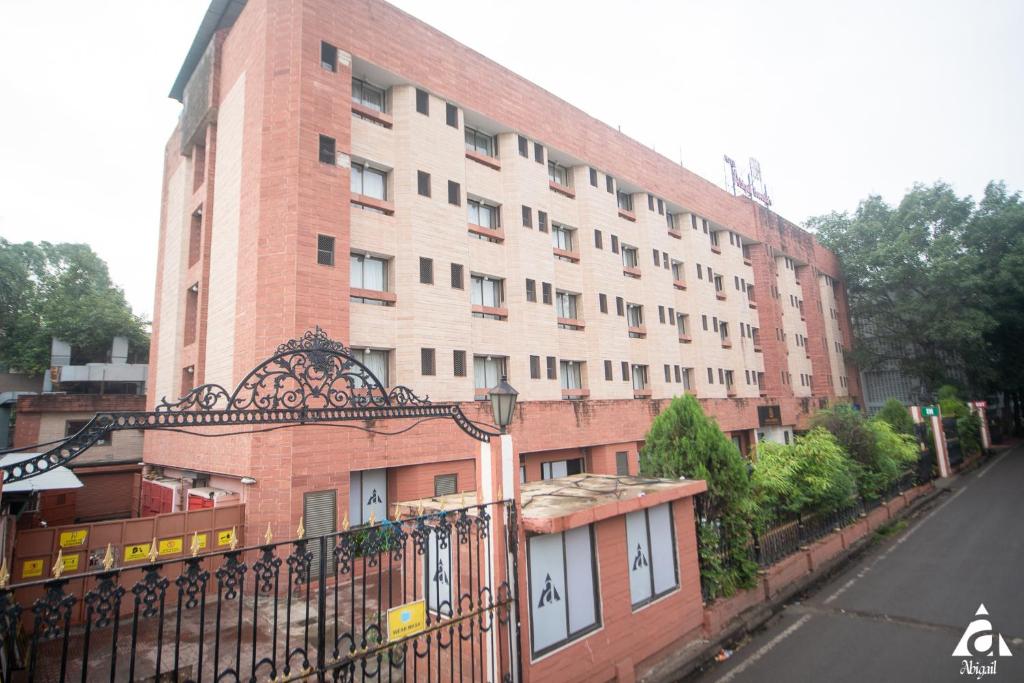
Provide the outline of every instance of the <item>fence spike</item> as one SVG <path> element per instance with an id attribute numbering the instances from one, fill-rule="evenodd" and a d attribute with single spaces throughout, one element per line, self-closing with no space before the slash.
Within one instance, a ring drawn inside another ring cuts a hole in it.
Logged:
<path id="1" fill-rule="evenodd" d="M 372 526 L 376 523 L 375 515 L 374 511 L 371 511 L 368 521 L 369 525 Z"/>
<path id="2" fill-rule="evenodd" d="M 233 526 L 231 532 L 231 541 L 229 546 L 232 551 L 236 550 L 238 546 L 238 542 L 236 530 L 236 526 Z"/>
<path id="3" fill-rule="evenodd" d="M 347 512 L 346 512 L 343 519 L 342 524 L 342 530 L 344 531 L 348 531 L 350 527 L 350 524 Z"/>
<path id="4" fill-rule="evenodd" d="M 158 557 L 157 542 L 156 537 L 153 537 L 151 544 L 150 551 L 148 555 L 148 558 L 151 563 L 155 563 Z"/>
<path id="5" fill-rule="evenodd" d="M 198 531 L 194 531 L 193 536 L 190 547 L 192 557 L 197 557 L 201 548 L 198 535 Z"/>
<path id="6" fill-rule="evenodd" d="M 52 568 L 52 574 L 53 578 L 60 578 L 64 570 L 63 552 L 60 548 L 55 563 Z"/>
<path id="7" fill-rule="evenodd" d="M 8 569 L 6 557 L 5 556 L 0 566 L 0 589 L 3 589 L 7 587 L 10 577 L 10 573 Z"/>
<path id="8" fill-rule="evenodd" d="M 105 571 L 110 571 L 114 564 L 114 558 L 111 543 L 108 543 L 104 557 L 102 561 L 102 565 Z"/>
<path id="9" fill-rule="evenodd" d="M 268 522 L 267 528 L 264 537 L 265 542 L 268 546 L 272 541 L 273 536 L 270 522 Z"/>
<path id="10" fill-rule="evenodd" d="M 298 527 L 296 531 L 297 538 L 301 539 L 305 537 L 306 530 L 304 526 L 304 514 L 300 518 Z"/>

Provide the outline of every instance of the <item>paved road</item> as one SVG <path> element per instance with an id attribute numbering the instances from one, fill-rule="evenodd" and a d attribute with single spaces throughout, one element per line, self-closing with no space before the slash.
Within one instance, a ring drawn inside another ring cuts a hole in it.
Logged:
<path id="1" fill-rule="evenodd" d="M 996 659 L 996 674 L 981 677 L 987 683 L 1024 682 L 1024 446 L 1001 454 L 977 471 L 955 480 L 930 508 L 913 518 L 905 531 L 880 544 L 802 601 L 787 605 L 779 619 L 737 651 L 728 661 L 714 666 L 696 679 L 701 683 L 804 682 L 840 683 L 865 681 L 924 682 L 979 680 L 960 673 L 964 657 L 951 656 L 981 603 L 987 608 L 993 629 L 1001 633 L 1013 656 Z M 994 661 L 988 657 L 974 657 L 980 665 Z"/>

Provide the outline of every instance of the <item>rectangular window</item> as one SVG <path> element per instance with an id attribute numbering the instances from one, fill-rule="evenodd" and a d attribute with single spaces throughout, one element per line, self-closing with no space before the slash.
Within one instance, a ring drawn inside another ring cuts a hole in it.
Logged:
<path id="1" fill-rule="evenodd" d="M 524 227 L 532 228 L 532 209 L 524 204 L 522 207 L 522 222 Z"/>
<path id="2" fill-rule="evenodd" d="M 616 452 L 616 474 L 620 476 L 629 476 L 629 456 L 628 452 Z"/>
<path id="3" fill-rule="evenodd" d="M 589 172 L 590 184 L 595 187 L 599 186 L 598 185 L 598 173 L 596 169 L 590 167 Z"/>
<path id="4" fill-rule="evenodd" d="M 317 246 L 317 263 L 322 265 L 334 266 L 334 260 L 335 238 L 332 236 L 322 235 L 318 235 Z"/>
<path id="5" fill-rule="evenodd" d="M 575 251 L 575 240 L 574 236 L 575 230 L 556 223 L 552 225 L 552 239 L 553 247 L 559 249 L 570 252 Z"/>
<path id="6" fill-rule="evenodd" d="M 595 248 L 599 249 L 603 249 L 603 243 L 602 234 L 600 230 L 594 229 L 594 244 Z"/>
<path id="7" fill-rule="evenodd" d="M 446 124 L 451 127 L 458 128 L 458 108 L 454 105 L 450 103 L 446 103 Z"/>
<path id="8" fill-rule="evenodd" d="M 572 459 L 546 462 L 541 464 L 541 470 L 542 480 L 557 478 L 583 473 L 584 469 L 583 458 Z"/>
<path id="9" fill-rule="evenodd" d="M 654 196 L 649 193 L 647 194 L 648 204 L 648 208 L 650 211 L 654 211 L 655 204 L 654 203 Z"/>
<path id="10" fill-rule="evenodd" d="M 382 113 L 386 111 L 386 91 L 367 82 L 353 77 L 352 82 L 352 98 L 353 102 Z"/>
<path id="11" fill-rule="evenodd" d="M 663 200 L 659 198 L 658 200 L 657 198 L 657 210 L 659 214 L 660 215 L 664 215 L 664 204 Z"/>
<path id="12" fill-rule="evenodd" d="M 429 94 L 425 91 L 416 88 L 416 112 L 429 116 Z"/>
<path id="13" fill-rule="evenodd" d="M 472 127 L 465 126 L 464 130 L 465 145 L 466 149 L 488 157 L 497 157 L 497 147 L 495 137 Z"/>
<path id="14" fill-rule="evenodd" d="M 538 228 L 540 232 L 548 232 L 548 226 L 547 213 L 544 211 L 538 210 Z"/>
<path id="15" fill-rule="evenodd" d="M 614 193 L 614 178 L 608 174 L 606 177 L 606 189 L 608 193 Z"/>
<path id="16" fill-rule="evenodd" d="M 501 378 L 507 375 L 506 368 L 506 358 L 499 356 L 474 356 L 474 386 L 478 394 L 484 393 L 497 385 Z"/>
<path id="17" fill-rule="evenodd" d="M 659 321 L 660 325 L 665 323 L 665 308 L 662 304 L 658 306 Z"/>
<path id="18" fill-rule="evenodd" d="M 434 478 L 434 497 L 456 494 L 457 490 L 457 473 L 437 475 Z"/>
<path id="19" fill-rule="evenodd" d="M 500 308 L 503 304 L 503 280 L 486 276 L 478 275 L 471 275 L 471 296 L 472 304 L 479 306 L 494 308 Z M 479 316 L 484 314 L 473 314 Z"/>
<path id="20" fill-rule="evenodd" d="M 606 381 L 613 381 L 613 366 L 611 360 L 604 360 L 604 375 Z"/>
<path id="21" fill-rule="evenodd" d="M 679 365 L 674 365 L 674 379 L 675 383 L 681 383 L 681 369 Z"/>
<path id="22" fill-rule="evenodd" d="M 433 284 L 433 262 L 431 258 L 421 257 L 420 256 L 419 263 L 420 283 L 425 284 Z"/>
<path id="23" fill-rule="evenodd" d="M 534 142 L 534 158 L 537 163 L 544 164 L 544 148 L 542 144 L 538 142 Z"/>
<path id="24" fill-rule="evenodd" d="M 350 256 L 350 287 L 384 292 L 388 291 L 389 276 L 388 271 L 388 260 L 386 259 L 353 252 Z M 373 300 L 367 300 L 362 303 L 383 303 Z"/>
<path id="25" fill-rule="evenodd" d="M 559 364 L 560 376 L 560 385 L 562 389 L 571 390 L 583 389 L 582 381 L 583 373 L 582 362 L 578 361 L 561 360 Z"/>
<path id="26" fill-rule="evenodd" d="M 626 514 L 627 559 L 632 607 L 636 609 L 676 589 L 679 584 L 676 557 L 676 547 L 671 503 L 664 504 Z"/>
<path id="27" fill-rule="evenodd" d="M 637 304 L 627 304 L 626 308 L 628 327 L 641 327 L 644 322 L 642 306 Z M 630 333 L 632 335 L 637 333 Z"/>
<path id="28" fill-rule="evenodd" d="M 648 382 L 648 366 L 644 365 L 633 365 L 631 369 L 632 373 L 632 383 L 634 391 L 641 391 L 647 388 Z"/>
<path id="29" fill-rule="evenodd" d="M 669 269 L 669 257 L 667 253 L 668 252 L 662 252 L 662 264 L 664 269 Z"/>
<path id="30" fill-rule="evenodd" d="M 464 270 L 462 264 L 452 263 L 451 266 L 451 287 L 457 289 L 464 289 Z"/>
<path id="31" fill-rule="evenodd" d="M 529 142 L 524 136 L 520 135 L 518 137 L 518 149 L 519 153 L 522 157 L 529 158 Z"/>
<path id="32" fill-rule="evenodd" d="M 472 199 L 467 199 L 468 215 L 468 222 L 479 227 L 490 229 L 496 229 L 500 227 L 500 214 L 499 207 L 487 203 L 483 201 Z"/>
<path id="33" fill-rule="evenodd" d="M 699 280 L 703 280 L 703 269 L 701 264 L 697 264 L 696 268 L 698 277 Z"/>
<path id="34" fill-rule="evenodd" d="M 608 312 L 607 296 L 603 293 L 599 293 L 599 309 L 601 313 L 607 314 Z"/>
<path id="35" fill-rule="evenodd" d="M 677 329 L 679 335 L 684 335 L 688 334 L 689 325 L 688 320 L 689 316 L 685 314 L 677 313 L 676 320 Z"/>
<path id="36" fill-rule="evenodd" d="M 331 72 L 336 72 L 338 63 L 338 52 L 336 47 L 325 42 L 321 42 L 321 67 Z"/>
<path id="37" fill-rule="evenodd" d="M 419 196 L 430 197 L 431 195 L 431 178 L 429 173 L 422 171 L 417 171 L 417 187 Z"/>
<path id="38" fill-rule="evenodd" d="M 691 391 L 693 384 L 693 368 L 682 368 L 683 387 L 685 391 Z"/>
<path id="39" fill-rule="evenodd" d="M 351 163 L 350 191 L 355 194 L 359 194 L 381 200 L 387 200 L 387 172 L 361 163 Z"/>
<path id="40" fill-rule="evenodd" d="M 577 295 L 561 291 L 556 292 L 556 309 L 558 317 L 575 320 L 578 319 L 577 302 Z"/>
<path id="41" fill-rule="evenodd" d="M 707 316 L 706 314 L 702 314 L 701 319 L 702 317 L 702 326 L 704 331 L 708 331 L 708 321 Z"/>
<path id="42" fill-rule="evenodd" d="M 674 231 L 678 231 L 679 227 L 678 214 L 666 213 L 666 220 L 667 226 L 670 230 Z"/>
<path id="43" fill-rule="evenodd" d="M 319 162 L 334 165 L 336 164 L 336 142 L 334 138 L 320 134 L 319 139 Z"/>
<path id="44" fill-rule="evenodd" d="M 567 187 L 571 187 L 571 171 L 557 162 L 549 160 L 547 165 L 548 171 L 548 176 L 550 181 L 560 186 Z"/>
<path id="45" fill-rule="evenodd" d="M 673 279 L 681 282 L 685 281 L 685 277 L 684 266 L 682 262 L 678 261 L 671 261 L 671 270 Z"/>
<path id="46" fill-rule="evenodd" d="M 548 305 L 552 304 L 552 287 L 550 283 L 544 282 L 542 284 L 542 299 L 543 303 Z"/>
<path id="47" fill-rule="evenodd" d="M 626 361 L 621 361 L 621 375 L 622 381 L 629 381 L 630 376 L 630 372 L 629 363 Z"/>
<path id="48" fill-rule="evenodd" d="M 526 300 L 529 302 L 536 302 L 536 285 L 535 280 L 531 279 L 526 279 Z"/>
<path id="49" fill-rule="evenodd" d="M 448 203 L 457 206 L 461 206 L 461 188 L 459 183 L 449 180 L 448 183 Z"/>
<path id="50" fill-rule="evenodd" d="M 616 254 L 619 253 L 619 243 L 617 235 L 611 235 L 611 251 Z"/>
<path id="51" fill-rule="evenodd" d="M 708 382 L 710 384 L 714 384 L 714 373 L 712 368 L 707 368 L 707 372 Z"/>
<path id="52" fill-rule="evenodd" d="M 370 523 L 371 518 L 376 522 L 380 522 L 387 518 L 387 469 L 376 469 L 350 472 L 349 513 L 350 523 L 354 526 L 360 526 Z"/>
<path id="53" fill-rule="evenodd" d="M 431 376 L 435 375 L 436 366 L 435 365 L 435 349 L 431 348 L 421 348 L 421 374 L 425 376 Z"/>
<path id="54" fill-rule="evenodd" d="M 383 386 L 388 387 L 389 385 L 390 352 L 386 350 L 372 349 L 353 349 L 353 354 L 356 359 L 360 361 L 376 376 Z M 361 386 L 361 380 L 355 378 L 356 386 Z"/>
<path id="55" fill-rule="evenodd" d="M 660 251 L 657 249 L 653 249 L 653 261 L 655 267 L 660 267 Z"/>
<path id="56" fill-rule="evenodd" d="M 547 378 L 550 380 L 557 379 L 557 373 L 556 358 L 553 356 L 546 356 L 546 362 Z"/>
<path id="57" fill-rule="evenodd" d="M 531 379 L 541 379 L 540 362 L 540 357 L 536 355 L 531 355 L 529 363 L 530 363 L 530 375 Z"/>
<path id="58" fill-rule="evenodd" d="M 616 303 L 617 315 L 621 316 L 625 316 L 624 301 L 622 297 L 616 297 Z"/>
<path id="59" fill-rule="evenodd" d="M 634 268 L 638 267 L 638 256 L 637 249 L 633 247 L 622 245 L 621 250 L 623 266 L 629 268 Z"/>
<path id="60" fill-rule="evenodd" d="M 667 384 L 671 382 L 671 366 L 668 364 L 664 364 L 663 369 L 664 376 L 664 380 Z"/>
<path id="61" fill-rule="evenodd" d="M 632 196 L 629 194 L 620 190 L 616 195 L 618 208 L 622 210 L 629 211 L 633 211 L 633 205 Z"/>
<path id="62" fill-rule="evenodd" d="M 463 350 L 453 350 L 453 375 L 456 377 L 465 377 L 467 372 L 466 367 L 466 352 Z"/>

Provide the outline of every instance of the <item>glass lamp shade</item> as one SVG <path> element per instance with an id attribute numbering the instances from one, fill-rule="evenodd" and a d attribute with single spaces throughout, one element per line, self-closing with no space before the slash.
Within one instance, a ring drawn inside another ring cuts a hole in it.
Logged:
<path id="1" fill-rule="evenodd" d="M 494 421 L 504 432 L 512 420 L 518 395 L 517 391 L 507 383 L 507 377 L 503 375 L 500 381 L 495 387 L 490 389 L 489 393 Z"/>

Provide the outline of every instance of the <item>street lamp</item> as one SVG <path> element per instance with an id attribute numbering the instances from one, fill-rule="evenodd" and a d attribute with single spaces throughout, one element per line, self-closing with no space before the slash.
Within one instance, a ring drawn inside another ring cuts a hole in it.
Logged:
<path id="1" fill-rule="evenodd" d="M 507 377 L 503 375 L 499 383 L 489 391 L 489 397 L 491 402 L 493 418 L 503 434 L 507 433 L 507 428 L 512 420 L 518 393 L 514 388 L 507 383 Z"/>

